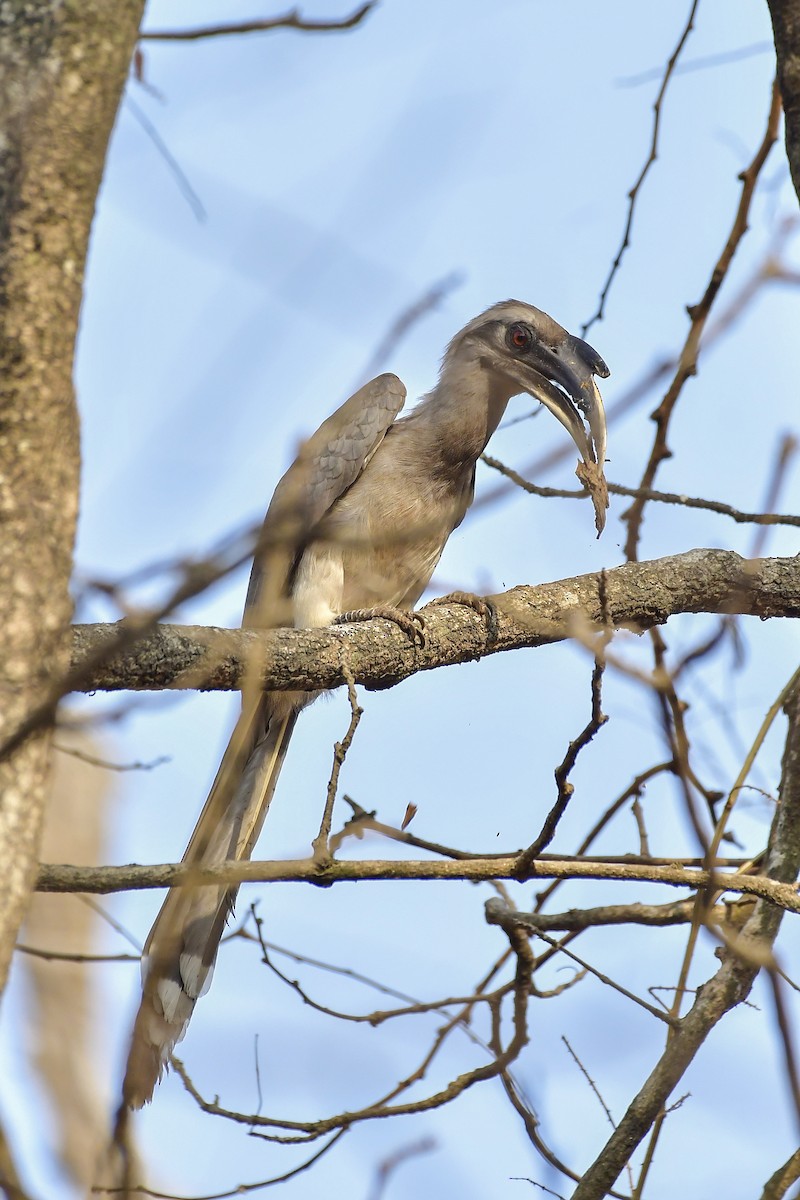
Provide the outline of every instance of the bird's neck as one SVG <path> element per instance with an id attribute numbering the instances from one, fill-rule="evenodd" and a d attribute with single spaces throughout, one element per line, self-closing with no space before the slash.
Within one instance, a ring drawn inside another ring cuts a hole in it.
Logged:
<path id="1" fill-rule="evenodd" d="M 446 363 L 437 386 L 422 399 L 412 415 L 420 420 L 430 440 L 429 452 L 450 465 L 472 466 L 482 453 L 504 414 L 513 390 L 507 380 L 472 363 L 462 364 Z"/>

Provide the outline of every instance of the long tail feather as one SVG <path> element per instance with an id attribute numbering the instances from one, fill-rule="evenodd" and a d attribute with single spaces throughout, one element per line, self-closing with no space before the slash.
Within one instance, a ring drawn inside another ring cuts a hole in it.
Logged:
<path id="1" fill-rule="evenodd" d="M 170 890 L 148 937 L 142 960 L 143 995 L 134 1026 L 123 1086 L 123 1102 L 136 1109 L 149 1101 L 176 1044 L 183 1038 L 197 999 L 209 989 L 219 943 L 238 888 L 221 885 L 188 885 Z M 300 707 L 285 705 L 282 713 L 268 711 L 269 697 L 264 697 L 240 716 L 183 860 L 188 863 L 206 866 L 232 860 L 248 860 L 268 811 Z"/>

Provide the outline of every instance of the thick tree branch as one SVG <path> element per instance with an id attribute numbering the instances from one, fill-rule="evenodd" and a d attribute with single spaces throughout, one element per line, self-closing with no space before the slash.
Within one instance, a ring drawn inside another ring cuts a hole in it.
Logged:
<path id="1" fill-rule="evenodd" d="M 771 949 L 782 922 L 783 910 L 763 897 L 755 905 L 737 940 L 731 940 L 721 953 L 722 964 L 714 976 L 698 990 L 695 1003 L 670 1036 L 665 1051 L 607 1143 L 574 1192 L 572 1200 L 602 1200 L 658 1116 L 672 1092 L 714 1026 L 731 1009 L 747 998 L 760 968 L 771 960 Z M 795 693 L 785 707 L 789 721 L 784 757 L 779 802 L 772 825 L 764 872 L 780 887 L 789 887 L 797 897 L 795 881 L 800 870 L 800 693 Z"/>
<path id="2" fill-rule="evenodd" d="M 126 890 L 138 890 L 210 883 L 275 882 L 313 883 L 320 886 L 369 880 L 465 880 L 473 882 L 518 878 L 519 855 L 504 858 L 476 856 L 473 860 L 437 861 L 335 860 L 322 864 L 310 858 L 297 860 L 234 862 L 205 867 L 172 864 L 83 867 L 61 864 L 41 864 L 37 890 L 102 894 Z M 793 885 L 754 875 L 737 872 L 721 872 L 668 864 L 657 865 L 547 858 L 534 863 L 527 877 L 541 879 L 580 879 L 639 881 L 696 889 L 709 887 L 763 898 L 788 911 L 800 912 L 800 895 Z"/>
<path id="3" fill-rule="evenodd" d="M 246 665 L 256 657 L 262 660 L 262 685 L 277 690 L 331 688 L 346 682 L 343 670 L 344 655 L 356 681 L 374 689 L 391 686 L 419 672 L 473 660 L 496 652 L 554 643 L 568 638 L 575 620 L 601 622 L 600 575 L 591 574 L 547 584 L 520 587 L 491 598 L 499 614 L 496 634 L 489 635 L 483 617 L 462 605 L 445 605 L 425 610 L 425 646 L 413 646 L 397 627 L 383 620 L 329 629 L 252 631 L 160 624 L 120 658 L 112 657 L 125 624 L 75 626 L 72 664 L 75 674 L 105 646 L 108 660 L 80 681 L 82 690 L 193 688 L 230 691 L 240 684 Z M 680 613 L 722 613 L 774 617 L 800 616 L 800 558 L 779 558 L 748 561 L 729 551 L 698 550 L 639 564 L 627 564 L 605 572 L 607 612 L 613 627 L 645 631 Z"/>

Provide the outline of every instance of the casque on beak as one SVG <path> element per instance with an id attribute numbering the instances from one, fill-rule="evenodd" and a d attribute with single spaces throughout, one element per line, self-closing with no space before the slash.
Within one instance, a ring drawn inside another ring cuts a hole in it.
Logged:
<path id="1" fill-rule="evenodd" d="M 605 378 L 611 373 L 600 355 L 586 342 L 564 331 L 561 339 L 553 346 L 536 345 L 534 358 L 535 372 L 539 377 L 534 385 L 526 389 L 546 406 L 567 429 L 576 445 L 583 461 L 576 472 L 580 480 L 589 491 L 595 508 L 595 521 L 599 536 L 604 526 L 608 495 L 604 472 L 606 445 L 606 421 L 602 398 L 594 376 Z"/>

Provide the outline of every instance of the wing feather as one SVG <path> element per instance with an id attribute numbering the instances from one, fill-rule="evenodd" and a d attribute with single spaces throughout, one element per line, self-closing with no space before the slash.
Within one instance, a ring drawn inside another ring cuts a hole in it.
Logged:
<path id="1" fill-rule="evenodd" d="M 290 593 L 293 572 L 298 556 L 332 506 L 355 482 L 382 441 L 406 399 L 406 388 L 394 374 L 383 374 L 370 381 L 347 400 L 305 441 L 296 458 L 278 484 L 266 515 L 255 554 L 242 624 L 252 627 L 292 624 Z"/>

